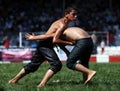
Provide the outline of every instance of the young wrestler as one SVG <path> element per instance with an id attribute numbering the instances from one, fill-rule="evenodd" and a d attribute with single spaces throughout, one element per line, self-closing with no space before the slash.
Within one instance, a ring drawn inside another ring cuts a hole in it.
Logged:
<path id="1" fill-rule="evenodd" d="M 73 42 L 74 43 L 74 47 L 71 52 L 69 56 L 68 55 L 67 63 L 66 63 L 68 68 L 74 70 L 79 71 L 83 73 L 83 78 L 84 84 L 87 84 L 96 73 L 96 71 L 88 69 L 89 67 L 89 59 L 93 49 L 93 42 L 90 36 L 87 32 L 80 28 L 76 27 L 70 27 L 72 28 L 67 28 L 63 33 L 61 37 L 61 39 L 66 40 L 70 42 Z M 27 40 L 33 40 L 42 39 L 51 38 L 55 36 L 55 33 L 51 34 L 50 36 L 50 34 L 48 35 L 44 34 L 46 35 L 38 35 L 38 36 L 27 34 L 26 37 Z M 57 42 L 58 44 L 60 43 L 58 42 Z"/>
<path id="2" fill-rule="evenodd" d="M 17 75 L 10 80 L 9 81 L 10 84 L 12 84 L 16 83 L 23 77 L 27 74 L 31 72 L 33 72 L 37 70 L 40 65 L 45 61 L 43 60 L 47 60 L 49 62 L 50 66 L 50 67 L 46 73 L 43 79 L 38 86 L 39 87 L 45 86 L 46 84 L 52 76 L 56 73 L 61 70 L 62 65 L 61 62 L 53 49 L 54 44 L 52 43 L 53 41 L 56 42 L 56 39 L 59 36 L 53 36 L 55 37 L 54 40 L 50 38 L 50 39 L 43 40 L 38 44 L 37 49 L 31 60 L 32 61 L 23 67 L 25 68 L 21 69 L 21 70 Z M 69 22 L 76 20 L 76 16 L 77 10 L 74 8 L 70 7 L 65 10 L 63 18 L 60 19 L 54 22 L 53 23 L 48 30 L 46 34 L 50 34 L 54 32 L 54 33 L 56 32 L 57 33 L 61 32 L 61 33 L 66 29 Z M 58 40 L 60 44 L 61 43 L 68 44 L 72 44 L 72 42 L 61 40 L 60 39 Z"/>

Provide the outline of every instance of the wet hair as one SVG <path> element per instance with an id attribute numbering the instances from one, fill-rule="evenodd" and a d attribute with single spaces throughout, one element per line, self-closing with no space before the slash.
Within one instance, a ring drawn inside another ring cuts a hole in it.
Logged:
<path id="1" fill-rule="evenodd" d="M 64 13 L 69 13 L 73 10 L 76 10 L 77 12 L 77 8 L 75 7 L 67 7 L 64 11 Z"/>

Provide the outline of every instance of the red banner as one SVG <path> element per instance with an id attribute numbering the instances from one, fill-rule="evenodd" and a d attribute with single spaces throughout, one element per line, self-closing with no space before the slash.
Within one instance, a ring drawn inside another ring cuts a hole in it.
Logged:
<path id="1" fill-rule="evenodd" d="M 3 50 L 2 53 L 2 61 L 17 61 L 30 60 L 30 59 L 32 56 L 33 52 L 29 49 L 13 49 L 9 50 Z"/>

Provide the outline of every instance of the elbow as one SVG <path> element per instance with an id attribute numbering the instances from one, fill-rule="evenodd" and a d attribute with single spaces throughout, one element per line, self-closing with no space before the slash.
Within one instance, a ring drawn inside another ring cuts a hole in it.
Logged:
<path id="1" fill-rule="evenodd" d="M 58 43 L 54 40 L 51 42 L 54 44 Z"/>
<path id="2" fill-rule="evenodd" d="M 59 42 L 55 39 L 53 39 L 52 43 L 55 44 Z"/>

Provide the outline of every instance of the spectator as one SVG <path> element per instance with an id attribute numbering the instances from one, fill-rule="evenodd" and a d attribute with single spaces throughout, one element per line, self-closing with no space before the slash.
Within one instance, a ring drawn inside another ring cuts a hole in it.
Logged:
<path id="1" fill-rule="evenodd" d="M 115 31 L 114 30 L 110 30 L 109 33 L 109 46 L 116 46 L 115 39 Z"/>
<path id="2" fill-rule="evenodd" d="M 97 54 L 97 40 L 96 31 L 93 31 L 93 35 L 92 33 L 91 37 L 93 41 L 94 46 L 92 54 Z"/>
<path id="3" fill-rule="evenodd" d="M 120 10 L 119 5 L 120 1 L 118 0 L 113 0 L 112 11 L 113 9 L 114 13 L 111 13 L 111 9 L 109 6 L 108 1 L 104 0 L 97 0 L 99 1 L 93 0 L 87 0 L 83 1 L 79 0 L 74 1 L 74 0 L 71 1 L 67 0 L 65 1 L 65 5 L 63 6 L 63 2 L 61 2 L 58 0 L 50 0 L 50 2 L 44 1 L 46 0 L 29 1 L 29 3 L 25 0 L 14 1 L 12 2 L 9 0 L 1 0 L 0 3 L 0 9 L 1 13 L 0 20 L 2 23 L 0 23 L 0 35 L 4 35 L 7 33 L 14 33 L 15 36 L 18 32 L 22 31 L 23 32 L 38 32 L 39 30 L 44 31 L 46 31 L 49 27 L 52 22 L 60 17 L 60 14 L 62 14 L 64 9 L 67 5 L 67 4 L 76 5 L 76 7 L 80 8 L 79 11 L 78 19 L 75 24 L 73 23 L 72 23 L 68 26 L 73 26 L 73 25 L 84 28 L 85 30 L 90 31 L 96 30 L 102 32 L 102 31 L 106 32 L 113 27 L 117 30 L 119 31 L 120 16 L 119 14 Z M 23 5 L 24 5 L 24 7 L 20 6 Z M 41 6 L 41 8 L 38 7 Z M 33 12 L 35 13 L 30 13 Z M 61 8 L 62 6 L 63 8 Z M 54 7 L 54 11 L 53 9 Z M 17 8 L 18 7 L 20 8 Z"/>
<path id="4" fill-rule="evenodd" d="M 5 36 L 3 39 L 3 43 L 4 47 L 8 49 L 10 44 L 10 40 L 9 42 L 8 36 Z"/>
<path id="5" fill-rule="evenodd" d="M 105 49 L 105 40 L 103 38 L 100 44 L 101 48 L 101 54 L 103 54 Z"/>

